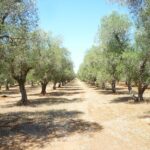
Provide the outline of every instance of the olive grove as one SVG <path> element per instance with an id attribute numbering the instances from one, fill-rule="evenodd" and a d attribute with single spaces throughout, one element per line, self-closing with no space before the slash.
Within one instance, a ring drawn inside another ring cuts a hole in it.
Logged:
<path id="1" fill-rule="evenodd" d="M 138 93 L 136 97 L 135 101 L 142 101 L 144 100 L 143 96 L 144 92 L 148 87 L 150 83 L 150 51 L 149 49 L 150 45 L 149 41 L 150 37 L 150 29 L 149 31 L 150 23 L 149 19 L 150 13 L 150 0 L 134 0 L 132 1 L 116 0 L 117 3 L 127 6 L 131 10 L 131 14 L 133 14 L 133 22 L 131 22 L 127 15 L 123 15 L 113 11 L 110 15 L 106 16 L 102 19 L 102 22 L 98 31 L 98 35 L 99 43 L 96 47 L 97 51 L 92 48 L 88 51 L 83 63 L 80 67 L 78 74 L 78 76 L 88 82 L 92 82 L 99 85 L 104 88 L 106 83 L 110 83 L 113 94 L 116 92 L 116 81 L 125 81 L 128 87 L 129 93 L 131 93 L 133 84 L 137 86 Z M 134 33 L 130 31 L 134 27 L 135 31 Z M 94 60 L 98 60 L 97 63 L 93 63 Z M 89 58 L 93 56 L 93 59 Z M 96 69 L 93 71 L 94 67 Z"/>
<path id="2" fill-rule="evenodd" d="M 40 81 L 42 88 L 42 94 L 46 94 L 46 86 L 49 81 L 59 82 L 69 80 L 73 78 L 74 76 L 72 63 L 70 59 L 70 55 L 68 51 L 59 43 L 57 39 L 52 37 L 47 33 L 38 29 L 38 16 L 36 4 L 36 1 L 32 0 L 0 0 L 0 86 L 5 84 L 8 90 L 10 81 L 13 80 L 19 85 L 21 96 L 21 101 L 18 103 L 25 105 L 29 103 L 27 96 L 25 85 L 29 75 L 31 79 L 31 75 L 35 81 Z"/>

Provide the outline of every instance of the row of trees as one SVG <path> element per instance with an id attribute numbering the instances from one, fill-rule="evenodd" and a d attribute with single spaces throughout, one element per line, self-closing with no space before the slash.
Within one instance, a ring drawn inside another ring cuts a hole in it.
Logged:
<path id="1" fill-rule="evenodd" d="M 133 83 L 138 87 L 138 96 L 134 99 L 137 101 L 143 101 L 143 93 L 148 87 L 150 83 L 150 48 L 149 50 L 150 44 L 150 19 L 149 21 L 150 13 L 150 0 L 137 1 L 139 0 L 129 1 L 120 1 L 121 3 L 128 5 L 130 10 L 132 10 L 132 13 L 135 13 L 134 17 L 136 32 L 135 30 L 134 37 L 131 33 L 131 29 L 132 24 L 127 15 L 123 15 L 116 12 L 112 12 L 112 14 L 104 17 L 100 26 L 98 33 L 99 43 L 97 46 L 93 46 L 87 53 L 85 57 L 84 61 L 79 70 L 78 75 L 81 79 L 87 82 L 91 83 L 95 83 L 99 85 L 104 89 L 107 82 L 111 83 L 112 91 L 114 94 L 116 91 L 116 81 L 124 80 L 128 86 L 129 92 L 131 92 Z"/>
<path id="2" fill-rule="evenodd" d="M 62 41 L 58 38 L 54 38 L 51 34 L 48 34 L 40 30 L 34 33 L 34 36 L 37 38 L 34 38 L 34 44 L 32 47 L 36 46 L 36 56 L 33 57 L 36 58 L 35 64 L 36 63 L 34 68 L 30 74 L 29 78 L 32 82 L 32 80 L 40 81 L 42 89 L 41 92 L 41 94 L 46 94 L 46 87 L 49 82 L 49 81 L 53 82 L 53 87 L 54 91 L 56 88 L 56 84 L 59 83 L 59 87 L 60 87 L 62 83 L 63 86 L 65 82 L 73 79 L 75 75 L 74 76 L 73 66 L 72 62 L 70 58 L 70 54 L 68 50 L 65 48 L 61 46 Z"/>
<path id="3" fill-rule="evenodd" d="M 56 37 L 54 37 L 50 34 L 38 29 L 38 16 L 37 12 L 36 3 L 34 0 L 0 0 L 0 85 L 5 83 L 8 87 L 8 83 L 14 82 L 14 79 L 18 84 L 20 89 L 21 95 L 21 104 L 28 104 L 28 101 L 25 86 L 26 80 L 37 81 L 41 83 L 42 88 L 41 93 L 44 94 L 46 93 L 46 87 L 49 81 L 52 81 L 54 84 L 54 90 L 56 87 L 56 83 L 63 83 L 67 80 L 71 80 L 74 76 L 73 67 L 68 50 L 62 46 L 62 43 L 60 39 Z"/>

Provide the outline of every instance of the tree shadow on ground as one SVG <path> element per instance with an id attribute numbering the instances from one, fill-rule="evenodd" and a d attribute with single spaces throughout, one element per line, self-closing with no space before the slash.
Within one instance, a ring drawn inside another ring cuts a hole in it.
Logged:
<path id="1" fill-rule="evenodd" d="M 65 96 L 63 95 L 67 96 L 71 96 L 72 95 L 84 93 L 85 92 L 63 92 L 57 91 L 59 92 L 51 92 L 46 95 L 55 96 Z"/>
<path id="2" fill-rule="evenodd" d="M 17 85 L 16 88 L 11 88 L 11 86 L 9 90 L 6 90 L 0 91 L 0 97 L 7 97 L 14 98 L 21 97 L 19 96 L 18 95 L 19 93 L 20 95 L 19 88 Z M 34 89 L 39 88 L 37 86 L 35 87 L 26 87 L 26 89 L 27 93 L 31 91 L 32 90 L 36 90 Z M 14 95 L 16 96 L 12 96 L 13 95 Z M 16 95 L 16 94 L 17 94 L 17 95 Z"/>
<path id="3" fill-rule="evenodd" d="M 118 87 L 117 86 L 116 91 L 122 91 L 128 88 L 124 87 Z M 107 91 L 111 91 L 112 93 L 112 89 L 107 87 L 104 89 Z M 100 90 L 104 90 L 102 88 L 97 87 L 94 89 Z"/>
<path id="4" fill-rule="evenodd" d="M 10 89 L 8 90 L 0 91 L 0 96 L 6 95 L 17 94 L 19 93 L 19 90 L 17 89 Z"/>
<path id="5" fill-rule="evenodd" d="M 111 101 L 110 103 L 127 103 L 131 100 L 133 100 L 131 96 L 126 96 L 128 97 L 119 97 L 112 100 Z"/>
<path id="6" fill-rule="evenodd" d="M 73 88 L 80 89 L 81 87 L 80 86 L 76 86 L 72 85 L 73 86 L 69 85 L 66 85 L 61 87 L 62 88 L 69 89 Z"/>
<path id="7" fill-rule="evenodd" d="M 150 111 L 146 112 L 145 111 L 144 115 L 138 117 L 141 119 L 150 119 Z"/>
<path id="8" fill-rule="evenodd" d="M 126 103 L 130 104 L 128 103 L 132 104 L 136 104 L 147 103 L 148 105 L 149 101 L 149 98 L 144 98 L 144 101 L 140 102 L 135 102 L 135 101 L 132 96 L 128 96 L 124 97 L 119 97 L 112 100 L 111 101 L 110 103 Z"/>
<path id="9" fill-rule="evenodd" d="M 64 88 L 59 88 L 59 90 L 63 90 L 72 91 L 82 91 L 84 89 L 78 88 L 67 88 L 67 90 L 64 86 Z"/>
<path id="10" fill-rule="evenodd" d="M 79 115 L 82 115 L 83 113 L 78 111 L 56 110 L 50 110 L 52 111 L 34 112 L 20 112 L 14 113 L 0 114 L 0 149 L 3 150 L 9 149 L 10 150 L 20 150 L 27 149 L 28 147 L 32 148 L 33 147 L 40 148 L 44 147 L 44 145 L 50 142 L 54 139 L 69 136 L 75 133 L 81 134 L 82 133 L 101 131 L 103 129 L 102 126 L 94 122 L 91 122 L 80 119 L 78 119 Z"/>
<path id="11" fill-rule="evenodd" d="M 12 94 L 19 94 L 20 93 L 19 90 L 19 86 L 17 85 L 13 87 L 9 87 L 11 88 L 8 90 L 6 90 L 0 91 L 0 96 L 3 96 L 4 95 L 8 96 Z M 31 86 L 27 87 L 26 86 L 26 91 L 29 92 L 31 90 L 36 90 L 34 89 L 38 88 L 38 86 L 30 87 Z"/>
<path id="12" fill-rule="evenodd" d="M 120 95 L 126 95 L 130 93 L 127 91 L 123 91 L 123 89 L 119 89 L 121 90 L 116 89 L 116 93 L 113 93 L 111 89 L 108 89 L 104 90 L 97 90 L 97 92 L 101 93 L 99 94 L 111 95 L 109 94 Z"/>
<path id="13" fill-rule="evenodd" d="M 77 98 L 72 99 L 60 98 L 36 98 L 38 99 L 34 99 L 30 100 L 30 102 L 28 106 L 29 107 L 36 107 L 40 105 L 48 105 L 46 106 L 51 105 L 57 105 L 55 104 L 59 105 L 58 104 L 68 103 L 72 103 L 83 102 L 84 100 L 85 99 Z M 12 103 L 14 104 L 9 104 L 4 107 L 7 108 L 13 107 L 17 105 L 16 103 Z M 18 107 L 20 107 L 19 105 Z"/>
<path id="14" fill-rule="evenodd" d="M 76 94 L 86 93 L 85 92 L 81 90 L 80 92 L 80 89 L 67 89 L 63 88 L 65 89 L 59 89 L 59 91 L 55 91 L 48 93 L 46 93 L 46 95 L 55 96 L 64 96 L 64 95 L 68 96 Z M 28 96 L 43 96 L 40 92 L 38 93 L 29 93 Z M 69 92 L 66 92 L 67 91 Z"/>

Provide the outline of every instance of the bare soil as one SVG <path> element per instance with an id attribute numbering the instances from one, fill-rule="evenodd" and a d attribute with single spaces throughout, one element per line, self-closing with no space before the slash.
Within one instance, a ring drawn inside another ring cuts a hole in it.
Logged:
<path id="1" fill-rule="evenodd" d="M 127 91 L 127 88 L 123 86 L 118 86 L 117 94 L 112 94 L 110 90 L 102 90 L 89 86 L 77 79 L 56 91 L 52 91 L 52 87 L 48 86 L 48 94 L 44 96 L 40 95 L 40 87 L 36 87 L 32 88 L 27 86 L 28 97 L 31 102 L 29 106 L 16 106 L 16 104 L 20 98 L 19 92 L 17 87 L 12 88 L 9 92 L 3 91 L 0 95 L 0 150 L 150 150 L 150 103 L 143 103 L 137 104 L 133 103 Z M 150 90 L 146 90 L 145 97 L 150 97 Z"/>

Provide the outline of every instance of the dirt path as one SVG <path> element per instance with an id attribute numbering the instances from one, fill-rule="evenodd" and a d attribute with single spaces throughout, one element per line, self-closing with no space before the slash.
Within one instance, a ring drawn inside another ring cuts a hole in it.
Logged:
<path id="1" fill-rule="evenodd" d="M 124 88 L 120 88 L 118 94 L 113 95 L 108 91 L 97 90 L 88 86 L 84 83 L 76 79 L 64 87 L 54 92 L 51 92 L 45 96 L 41 96 L 38 94 L 41 89 L 37 88 L 28 90 L 30 101 L 31 99 L 31 106 L 25 107 L 18 107 L 14 105 L 18 99 L 18 94 L 12 94 L 7 98 L 0 99 L 0 125 L 5 124 L 5 127 L 0 127 L 0 142 L 1 140 L 0 149 L 4 150 L 7 149 L 20 150 L 18 149 L 37 150 L 41 149 L 44 150 L 130 150 L 150 150 L 150 105 L 145 103 L 143 104 L 131 104 L 127 102 L 128 97 L 127 92 Z M 50 86 L 47 90 L 50 91 Z"/>

